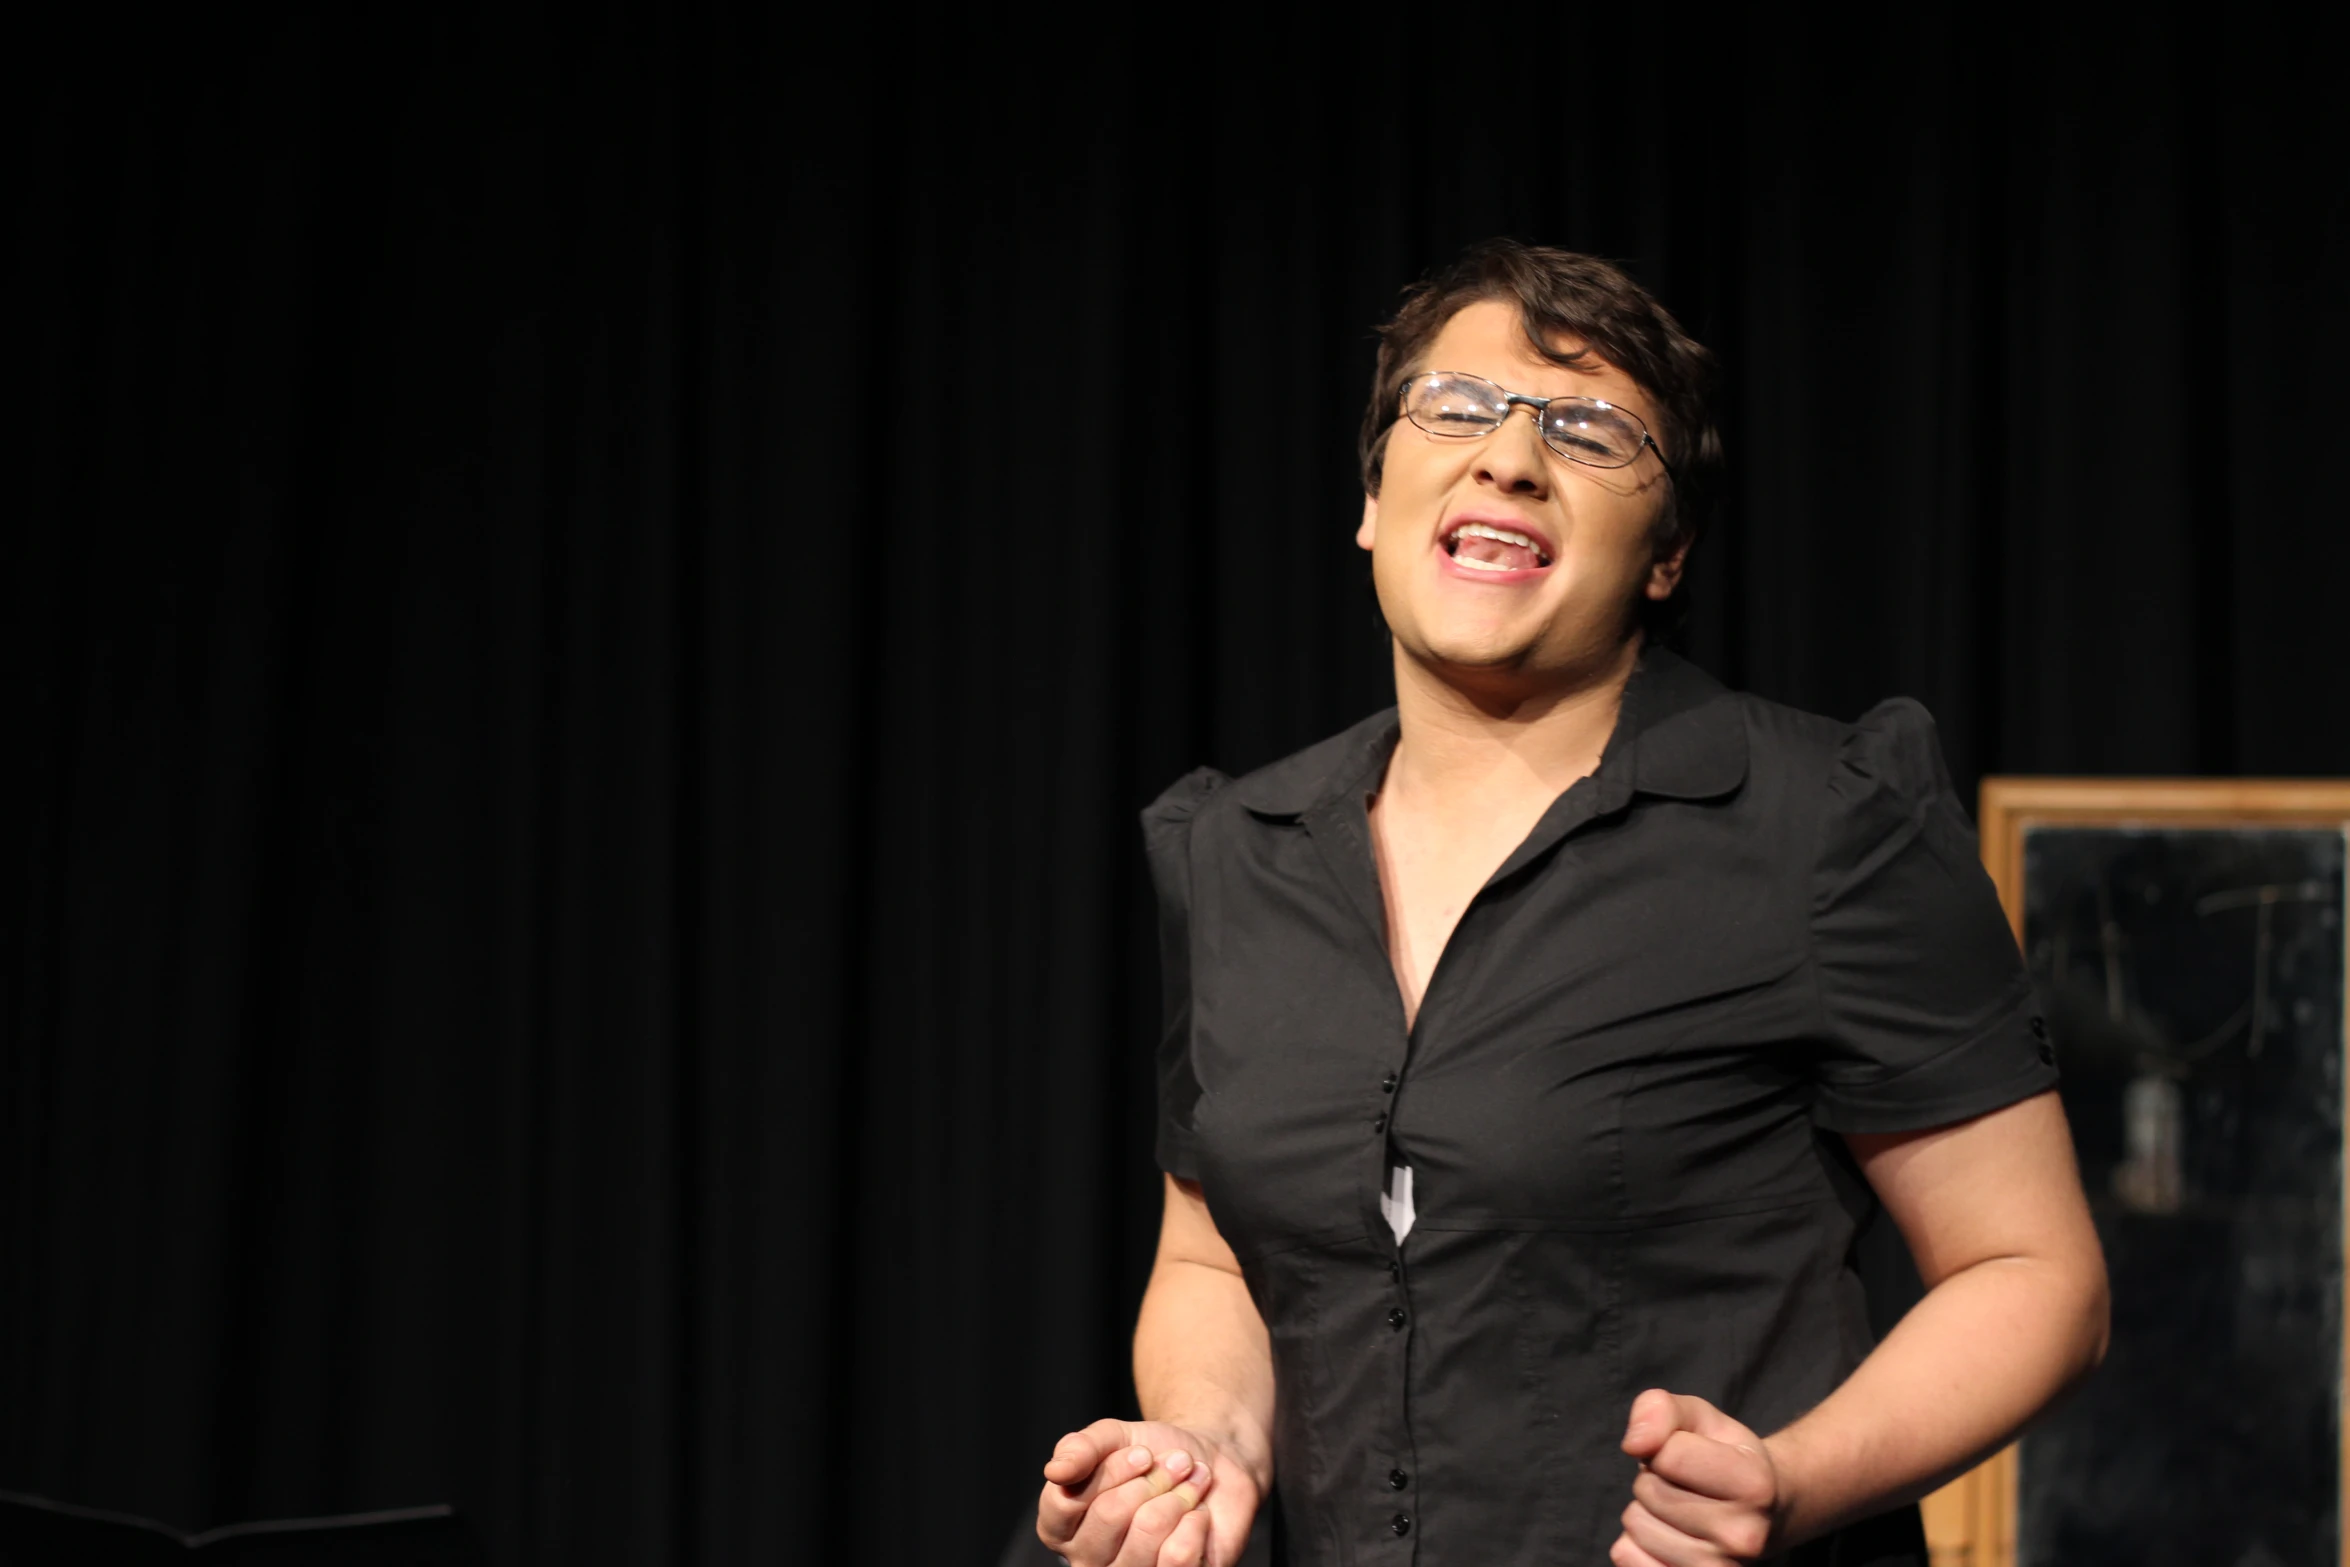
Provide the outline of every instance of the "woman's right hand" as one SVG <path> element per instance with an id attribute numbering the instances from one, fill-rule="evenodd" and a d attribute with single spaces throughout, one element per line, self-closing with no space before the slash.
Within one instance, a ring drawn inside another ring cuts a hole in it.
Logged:
<path id="1" fill-rule="evenodd" d="M 1062 1438 L 1045 1468 L 1037 1524 L 1039 1539 L 1073 1567 L 1231 1567 L 1245 1546 L 1260 1498 L 1259 1487 L 1244 1465 L 1204 1434 L 1162 1422 L 1102 1420 Z"/>

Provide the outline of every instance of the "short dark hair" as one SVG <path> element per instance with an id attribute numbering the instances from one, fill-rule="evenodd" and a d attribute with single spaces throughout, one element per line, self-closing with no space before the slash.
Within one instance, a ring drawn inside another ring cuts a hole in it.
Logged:
<path id="1" fill-rule="evenodd" d="M 1595 257 L 1503 238 L 1483 241 L 1408 289 L 1396 314 L 1378 333 L 1380 347 L 1358 445 L 1365 493 L 1380 493 L 1385 445 L 1398 416 L 1402 389 L 1411 376 L 1431 367 L 1421 362 L 1429 346 L 1456 313 L 1474 303 L 1497 299 L 1515 304 L 1527 340 L 1540 355 L 1568 369 L 1586 369 L 1595 358 L 1622 371 L 1654 401 L 1660 428 L 1654 432 L 1674 475 L 1651 542 L 1658 560 L 1696 539 L 1708 522 L 1723 466 L 1721 442 L 1710 409 L 1718 372 L 1715 360 L 1652 295 L 1615 265 Z M 1643 603 L 1643 617 L 1653 634 L 1680 617 L 1683 595 L 1678 590 L 1667 604 Z M 1557 351 L 1553 340 L 1564 336 L 1582 345 L 1570 354 Z"/>

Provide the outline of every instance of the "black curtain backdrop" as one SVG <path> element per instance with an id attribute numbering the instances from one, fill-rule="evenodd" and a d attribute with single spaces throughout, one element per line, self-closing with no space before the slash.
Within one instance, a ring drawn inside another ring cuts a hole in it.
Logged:
<path id="1" fill-rule="evenodd" d="M 1472 239 L 1503 232 L 1622 258 L 1726 358 L 1732 498 L 1697 567 L 1692 653 L 1733 683 L 1840 716 L 1897 692 L 1929 703 L 1962 786 L 1986 772 L 2350 774 L 2343 471 L 2350 220 L 2333 58 L 2258 5 L 2194 22 L 2000 24 L 1953 6 L 1815 28 L 1795 12 L 1261 16 L 1182 36 L 871 8 L 806 24 L 782 7 L 624 6 L 112 25 L 18 66 L 12 363 L 34 392 L 15 432 L 6 567 L 16 706 L 0 1159 L 0 1484 L 185 1527 L 452 1500 L 480 1521 L 498 1563 L 983 1562 L 1003 1539 L 1055 1434 L 1132 1402 L 1123 1356 L 1157 1215 L 1146 1131 L 1156 961 L 1133 813 L 1187 766 L 1254 767 L 1387 701 L 1386 650 L 1358 553 L 1352 448 L 1376 321 L 1408 279 Z"/>

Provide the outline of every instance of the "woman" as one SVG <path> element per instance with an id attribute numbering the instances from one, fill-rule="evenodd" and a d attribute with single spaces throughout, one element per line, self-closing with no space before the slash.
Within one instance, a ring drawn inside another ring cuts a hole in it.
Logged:
<path id="1" fill-rule="evenodd" d="M 1727 691 L 1648 639 L 1670 609 L 1720 455 L 1706 407 L 1711 358 L 1621 272 L 1586 257 L 1501 243 L 1480 247 L 1412 294 L 1384 334 L 1364 436 L 1361 530 L 1394 648 L 1397 708 L 1237 782 L 1203 771 L 1176 784 L 1144 816 L 1163 919 L 1170 1016 L 1161 1054 L 1162 1241 L 1135 1338 L 1142 1422 L 1101 1421 L 1062 1440 L 1045 1470 L 1038 1535 L 1078 1567 L 1231 1563 L 1277 1477 L 1280 1550 L 1292 1564 L 1614 1562 L 1622 1567 L 1706 1567 L 1761 1558 L 1924 1565 L 1913 1499 L 1998 1447 L 2103 1353 L 2105 1276 L 2055 1094 L 2053 1053 L 1922 708 L 1896 701 L 1846 726 Z M 1898 1222 L 1929 1288 L 1922 1302 L 1872 1347 L 1850 1248 L 1877 1203 Z"/>

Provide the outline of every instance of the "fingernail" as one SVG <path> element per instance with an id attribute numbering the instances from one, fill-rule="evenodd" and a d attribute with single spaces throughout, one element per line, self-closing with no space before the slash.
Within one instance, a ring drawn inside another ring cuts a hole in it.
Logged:
<path id="1" fill-rule="evenodd" d="M 1126 1457 L 1130 1466 L 1138 1471 L 1146 1469 L 1151 1465 L 1152 1453 L 1147 1447 L 1138 1445 L 1128 1450 Z"/>
<path id="2" fill-rule="evenodd" d="M 1163 1462 L 1170 1477 L 1180 1478 L 1192 1466 L 1192 1460 L 1188 1454 L 1179 1449 L 1168 1454 Z"/>
<path id="3" fill-rule="evenodd" d="M 1192 1484 L 1204 1492 L 1212 1480 L 1213 1476 L 1210 1466 L 1202 1462 L 1195 1469 L 1190 1478 Z"/>

